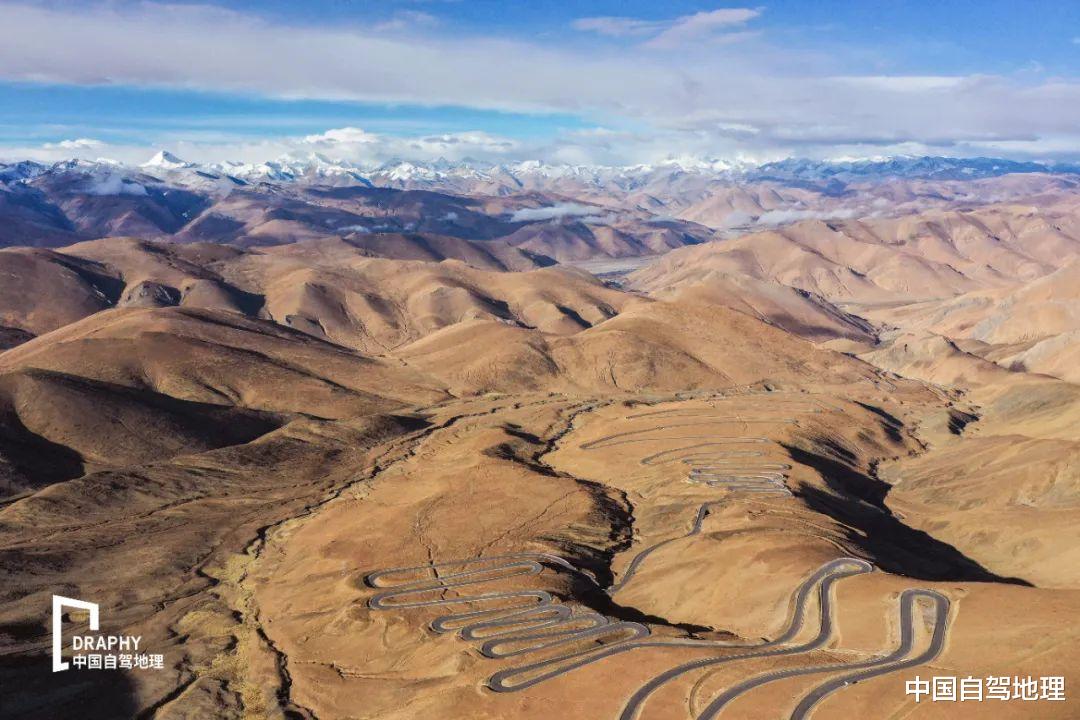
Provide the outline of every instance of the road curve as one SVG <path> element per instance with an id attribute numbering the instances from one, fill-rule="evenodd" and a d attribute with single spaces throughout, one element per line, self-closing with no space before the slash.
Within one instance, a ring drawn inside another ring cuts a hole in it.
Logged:
<path id="1" fill-rule="evenodd" d="M 693 457 L 682 456 L 678 459 L 691 468 L 687 480 L 692 483 L 721 488 L 733 492 L 743 492 L 751 494 L 777 494 L 791 496 L 791 491 L 783 484 L 791 464 L 774 462 L 768 463 L 752 461 L 744 458 L 764 456 L 761 451 L 719 451 L 692 453 Z M 632 579 L 641 563 L 657 550 L 673 542 L 699 534 L 704 520 L 710 508 L 721 503 L 709 502 L 700 505 L 690 531 L 682 536 L 669 539 L 645 548 L 630 561 L 618 582 L 614 583 L 607 591 L 612 596 Z M 584 450 L 592 450 L 610 445 L 651 440 L 681 440 L 687 437 L 624 439 L 629 436 L 645 434 L 673 427 L 696 426 L 704 423 L 692 422 L 637 430 L 609 435 L 578 446 Z M 752 437 L 724 437 L 708 436 L 714 442 L 674 449 L 675 452 L 729 442 L 769 442 L 768 438 Z M 626 416 L 626 418 L 654 416 L 660 414 L 668 414 L 673 411 L 659 411 Z M 665 451 L 643 459 L 641 464 L 651 464 L 652 460 L 673 451 Z M 786 418 L 775 422 L 795 423 L 794 419 Z M 683 411 L 677 416 L 684 417 L 689 413 Z"/>
<path id="2" fill-rule="evenodd" d="M 795 606 L 788 628 L 777 639 L 754 646 L 743 646 L 755 648 L 753 652 L 700 659 L 679 665 L 655 676 L 633 694 L 619 716 L 619 720 L 635 720 L 648 698 L 663 685 L 691 671 L 724 663 L 745 659 L 805 653 L 822 647 L 832 635 L 833 622 L 831 600 L 831 587 L 836 582 L 847 577 L 872 572 L 874 567 L 864 560 L 853 558 L 840 558 L 825 564 L 802 585 L 796 595 Z M 818 589 L 820 616 L 819 631 L 813 639 L 798 645 L 789 644 L 803 628 L 807 603 L 815 587 Z"/>
<path id="3" fill-rule="evenodd" d="M 709 447 L 723 448 L 733 444 L 766 443 L 770 441 L 766 438 L 754 437 L 744 437 L 735 439 L 702 443 L 663 451 L 642 458 L 638 463 L 644 466 L 648 466 L 672 462 L 685 462 L 692 459 L 702 459 L 715 457 L 718 451 L 706 452 L 699 452 L 681 455 L 677 453 Z M 725 457 L 759 457 L 765 454 L 761 452 L 750 450 L 726 451 Z"/>
<path id="4" fill-rule="evenodd" d="M 682 647 L 738 649 L 770 647 L 797 633 L 802 626 L 806 602 L 814 587 L 824 583 L 830 584 L 847 576 L 871 571 L 873 567 L 864 561 L 851 558 L 843 558 L 824 565 L 801 586 L 796 594 L 795 613 L 788 628 L 779 640 L 770 643 L 755 645 L 742 645 L 719 641 L 692 639 L 668 639 L 648 640 L 637 638 L 604 646 L 587 652 L 545 659 L 532 664 L 504 670 L 493 675 L 488 682 L 488 688 L 498 692 L 517 691 L 606 658 L 629 651 L 653 647 Z M 513 681 L 518 676 L 526 676 L 525 680 Z M 840 570 L 846 565 L 850 568 L 846 571 Z"/>
<path id="5" fill-rule="evenodd" d="M 807 675 L 843 671 L 849 671 L 844 675 L 821 685 L 806 696 L 792 716 L 792 720 L 801 720 L 807 716 L 813 706 L 827 695 L 857 681 L 894 672 L 931 661 L 940 653 L 944 642 L 950 600 L 939 593 L 921 589 L 908 589 L 901 594 L 898 605 L 899 615 L 900 639 L 896 649 L 885 656 L 846 665 L 830 665 L 795 668 L 760 675 L 733 686 L 712 700 L 698 716 L 696 720 L 713 720 L 735 699 L 761 686 L 789 678 Z M 934 630 L 927 650 L 916 657 L 905 660 L 913 649 L 915 640 L 914 617 L 914 608 L 917 602 L 925 599 L 934 603 L 935 611 Z"/>
<path id="6" fill-rule="evenodd" d="M 722 503 L 716 502 L 703 503 L 699 508 L 691 530 L 685 535 L 660 542 L 647 548 L 636 555 L 627 566 L 618 582 L 612 584 L 607 590 L 608 595 L 614 595 L 632 579 L 637 569 L 644 560 L 656 550 L 670 543 L 697 535 L 701 532 L 704 519 L 708 514 L 709 508 Z"/>
<path id="7" fill-rule="evenodd" d="M 755 396 L 735 395 L 712 401 L 704 408 L 692 408 L 680 407 L 629 414 L 625 415 L 624 419 L 635 419 L 646 417 L 669 415 L 684 416 L 693 416 L 721 411 L 724 405 L 740 401 L 744 401 L 749 397 L 760 400 L 762 396 Z M 795 398 L 766 398 L 766 404 L 769 409 L 777 409 L 788 412 L 797 412 L 801 414 L 820 414 L 825 409 L 834 410 L 837 409 L 817 399 Z M 799 405 L 804 409 L 795 410 L 790 405 Z"/>
<path id="8" fill-rule="evenodd" d="M 635 622 L 615 621 L 593 612 L 575 613 L 542 589 L 463 594 L 467 586 L 540 573 L 545 566 L 571 571 L 595 584 L 595 580 L 560 557 L 539 553 L 524 553 L 384 570 L 368 574 L 366 584 L 379 590 L 367 603 L 374 611 L 439 606 L 487 607 L 437 617 L 430 626 L 439 633 L 456 632 L 462 639 L 482 642 L 480 653 L 491 658 L 515 657 L 542 651 L 544 660 L 501 670 L 490 677 L 486 685 L 495 692 L 516 692 L 614 655 L 647 647 L 754 648 L 760 650 L 783 644 L 795 636 L 803 625 L 808 596 L 820 585 L 823 598 L 828 596 L 828 587 L 839 579 L 873 570 L 869 563 L 848 557 L 826 563 L 805 581 L 796 594 L 794 614 L 786 631 L 775 641 L 754 646 L 691 638 L 646 640 L 651 634 L 648 627 Z M 832 628 L 826 601 L 821 621 L 826 640 Z M 421 572 L 435 574 L 435 578 L 408 579 Z M 698 528 L 708 509 L 703 509 L 694 525 Z M 548 651 L 565 648 L 565 652 L 550 656 Z M 447 598 L 448 589 L 461 593 Z"/>
<path id="9" fill-rule="evenodd" d="M 805 720 L 813 711 L 817 705 L 829 695 L 850 685 L 875 677 L 931 662 L 943 651 L 947 631 L 950 606 L 948 598 L 937 592 L 925 590 L 907 590 L 902 594 L 905 601 L 908 597 L 929 598 L 934 604 L 934 625 L 931 640 L 924 652 L 914 657 L 887 665 L 883 664 L 866 667 L 830 680 L 814 689 L 799 702 L 790 716 L 790 720 Z M 901 622 L 902 632 L 913 630 L 913 610 L 914 600 L 903 603 L 901 609 L 902 617 Z M 901 645 L 905 642 L 902 636 Z"/>
<path id="10" fill-rule="evenodd" d="M 714 443 L 729 442 L 769 442 L 769 438 L 737 436 L 718 436 L 714 434 L 673 436 L 639 437 L 632 439 L 625 439 L 635 436 L 661 432 L 671 429 L 683 427 L 697 427 L 708 424 L 731 424 L 735 422 L 745 422 L 732 420 L 728 422 L 718 423 L 685 423 L 644 429 L 613 434 L 590 441 L 579 446 L 580 450 L 591 450 L 614 446 L 653 441 L 700 439 L 711 439 Z"/>
<path id="11" fill-rule="evenodd" d="M 676 408 L 640 413 L 630 414 L 623 416 L 624 421 L 649 417 L 691 417 L 722 418 L 742 421 L 744 419 L 736 415 L 721 415 L 716 412 L 722 409 L 712 405 L 711 407 L 702 409 Z M 821 414 L 821 410 L 817 408 L 806 410 L 798 410 L 799 414 Z M 770 421 L 766 418 L 748 418 L 757 422 Z M 791 408 L 780 408 L 787 412 L 791 412 Z"/>
<path id="12" fill-rule="evenodd" d="M 497 672 L 488 680 L 488 687 L 497 692 L 518 691 L 614 654 L 642 647 L 680 645 L 700 647 L 731 647 L 727 642 L 690 639 L 643 640 L 651 634 L 646 626 L 631 622 L 613 621 L 594 612 L 574 613 L 545 590 L 526 590 L 458 595 L 465 586 L 484 584 L 523 575 L 537 575 L 547 566 L 581 575 L 599 588 L 594 578 L 558 556 L 537 553 L 523 553 L 383 570 L 368 574 L 366 584 L 379 591 L 368 602 L 372 609 L 381 610 L 460 605 L 476 609 L 437 617 L 430 625 L 437 632 L 457 632 L 462 639 L 481 641 L 481 654 L 495 659 L 556 650 L 554 657 Z M 789 491 L 782 484 L 783 473 L 773 469 L 790 466 L 773 463 L 768 469 L 753 466 L 738 470 L 726 466 L 723 475 L 703 475 L 701 481 L 710 486 L 752 493 Z M 767 438 L 701 436 L 667 437 L 640 437 L 670 429 L 722 422 L 708 417 L 702 422 L 678 423 L 605 436 L 581 446 L 583 450 L 654 440 L 679 440 L 705 438 L 712 442 L 685 449 L 733 443 L 768 443 Z M 605 590 L 610 596 L 630 582 L 643 561 L 656 550 L 676 540 L 699 534 L 708 511 L 717 501 L 701 504 L 689 533 L 646 548 L 631 560 L 619 581 Z M 762 452 L 713 452 L 682 460 L 693 467 L 699 461 L 711 467 L 735 457 L 760 456 Z M 446 590 L 455 590 L 455 597 L 446 597 Z M 724 418 L 725 423 L 744 420 Z"/>

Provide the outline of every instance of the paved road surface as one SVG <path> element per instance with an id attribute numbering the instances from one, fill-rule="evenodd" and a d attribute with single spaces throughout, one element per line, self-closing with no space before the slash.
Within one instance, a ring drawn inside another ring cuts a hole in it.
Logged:
<path id="1" fill-rule="evenodd" d="M 372 609 L 381 610 L 457 605 L 489 607 L 437 617 L 430 626 L 438 632 L 457 632 L 464 640 L 484 640 L 480 652 L 489 657 L 512 657 L 566 646 L 567 652 L 535 662 L 498 671 L 488 680 L 488 687 L 497 692 L 519 691 L 616 654 L 649 647 L 673 647 L 756 649 L 758 653 L 741 657 L 806 651 L 798 647 L 764 650 L 788 643 L 804 625 L 807 599 L 817 587 L 826 599 L 830 585 L 842 578 L 873 570 L 865 561 L 846 557 L 826 563 L 798 588 L 793 615 L 787 630 L 776 640 L 755 646 L 689 638 L 647 640 L 651 631 L 642 624 L 613 620 L 592 612 L 575 614 L 544 590 L 495 591 L 468 595 L 460 591 L 470 585 L 488 583 L 518 576 L 539 574 L 546 565 L 573 573 L 595 584 L 591 575 L 581 572 L 562 558 L 537 552 L 464 560 L 379 571 L 366 576 L 367 585 L 380 590 L 367 602 Z M 831 632 L 832 620 L 827 599 L 821 605 L 822 644 Z M 707 508 L 699 512 L 698 531 Z M 436 577 L 410 578 L 422 572 Z M 461 593 L 447 598 L 445 589 Z M 719 660 L 711 657 L 703 662 L 714 663 Z"/>
<path id="2" fill-rule="evenodd" d="M 824 646 L 832 635 L 833 623 L 831 588 L 837 581 L 855 575 L 871 572 L 874 568 L 864 560 L 852 558 L 841 558 L 825 564 L 806 582 L 802 585 L 796 595 L 795 607 L 789 627 L 775 640 L 758 645 L 753 652 L 741 653 L 695 660 L 670 669 L 654 677 L 634 693 L 620 715 L 618 720 L 635 720 L 648 699 L 655 691 L 672 680 L 692 671 L 733 661 L 745 659 L 806 653 Z M 818 634 L 809 641 L 795 645 L 790 644 L 803 628 L 807 602 L 816 587 L 818 591 L 820 622 Z"/>
<path id="3" fill-rule="evenodd" d="M 910 642 L 910 636 L 913 632 L 913 608 L 915 599 L 928 598 L 934 603 L 934 622 L 931 640 L 926 650 L 917 656 L 893 663 L 868 664 L 864 667 L 850 666 L 844 669 L 856 669 L 857 672 L 846 674 L 830 680 L 814 689 L 801 700 L 791 715 L 791 720 L 805 720 L 819 703 L 832 693 L 857 682 L 931 662 L 938 657 L 943 649 L 947 632 L 950 603 L 947 597 L 936 592 L 925 590 L 905 590 L 902 596 L 901 617 L 902 638 L 901 647 Z M 898 649 L 890 658 L 899 660 L 902 656 Z"/>

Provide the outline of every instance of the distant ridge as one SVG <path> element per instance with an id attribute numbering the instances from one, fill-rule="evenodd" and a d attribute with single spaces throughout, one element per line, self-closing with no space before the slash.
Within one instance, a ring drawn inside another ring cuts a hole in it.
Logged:
<path id="1" fill-rule="evenodd" d="M 110 161 L 66 161 L 50 164 L 27 161 L 0 165 L 0 183 L 8 184 L 32 178 L 54 169 L 91 168 L 99 166 L 169 174 L 196 173 L 248 182 L 267 182 L 372 186 L 402 188 L 452 189 L 463 181 L 505 190 L 540 189 L 555 182 L 569 181 L 602 189 L 633 190 L 667 176 L 689 175 L 733 182 L 760 182 L 771 181 L 791 183 L 870 182 L 893 179 L 972 180 L 1019 173 L 1080 174 L 1080 165 L 1067 163 L 1045 163 L 994 158 L 956 158 L 933 156 L 908 156 L 847 160 L 815 160 L 792 158 L 757 165 L 705 159 L 682 159 L 628 166 L 549 164 L 537 161 L 498 164 L 468 160 L 453 162 L 443 159 L 427 162 L 396 159 L 381 163 L 357 164 L 316 153 L 305 155 L 286 155 L 274 160 L 251 163 L 228 161 L 203 164 L 190 163 L 163 149 L 137 168 Z"/>

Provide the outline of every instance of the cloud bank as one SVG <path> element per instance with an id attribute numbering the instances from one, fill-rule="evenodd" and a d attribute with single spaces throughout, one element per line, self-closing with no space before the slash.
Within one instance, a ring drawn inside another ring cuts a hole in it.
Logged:
<path id="1" fill-rule="evenodd" d="M 793 155 L 823 157 L 912 153 L 1033 157 L 1080 148 L 1080 84 L 1072 79 L 1025 75 L 912 76 L 853 73 L 834 59 L 801 55 L 754 33 L 760 8 L 727 8 L 658 21 L 623 17 L 582 18 L 566 29 L 568 37 L 601 34 L 606 41 L 590 48 L 556 38 L 545 44 L 493 37 L 453 36 L 428 19 L 400 14 L 393 28 L 300 26 L 206 5 L 166 5 L 145 2 L 47 5 L 8 3 L 0 5 L 0 23 L 7 31 L 0 47 L 0 80 L 22 82 L 176 88 L 282 98 L 462 106 L 497 111 L 565 113 L 595 121 L 598 132 L 563 132 L 530 142 L 482 132 L 408 138 L 373 137 L 346 127 L 303 138 L 301 142 L 344 156 L 396 152 L 405 157 L 473 156 L 482 159 L 542 159 L 550 162 L 630 164 L 680 155 L 764 160 Z M 212 151 L 243 158 L 298 146 L 295 137 L 254 143 L 240 137 L 173 147 L 197 158 Z M 40 147 L 21 149 L 41 154 L 63 150 L 123 155 L 125 147 Z"/>
<path id="2" fill-rule="evenodd" d="M 643 45 L 647 47 L 664 49 L 677 48 L 689 43 L 705 40 L 721 40 L 734 38 L 742 35 L 727 32 L 732 28 L 744 25 L 761 14 L 761 9 L 739 8 L 726 8 L 709 11 L 704 11 L 667 20 L 645 20 L 628 17 L 609 16 L 581 18 L 571 23 L 575 29 L 611 37 L 650 37 Z"/>
<path id="3" fill-rule="evenodd" d="M 522 222 L 539 221 L 560 219 L 568 217 L 591 217 L 598 211 L 596 207 L 583 205 L 575 203 L 562 203 L 557 205 L 534 208 L 525 208 L 515 211 L 511 217 L 511 222 Z"/>

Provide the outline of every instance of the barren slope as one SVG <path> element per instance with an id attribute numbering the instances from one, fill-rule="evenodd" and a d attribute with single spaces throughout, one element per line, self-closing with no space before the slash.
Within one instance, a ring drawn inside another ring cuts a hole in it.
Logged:
<path id="1" fill-rule="evenodd" d="M 405 368 L 361 355 L 267 321 L 256 320 L 223 311 L 166 308 L 160 309 L 120 309 L 98 314 L 0 354 L 0 373 L 33 368 L 64 373 L 125 387 L 148 390 L 184 400 L 273 411 L 300 412 L 327 418 L 369 412 L 401 404 L 439 399 L 444 395 Z"/>
<path id="2" fill-rule="evenodd" d="M 928 213 L 888 220 L 809 220 L 772 230 L 673 252 L 630 277 L 638 287 L 654 292 L 700 281 L 710 273 L 744 274 L 813 292 L 830 300 L 866 304 L 941 299 L 983 288 L 1005 287 L 1046 275 L 1080 255 L 1080 236 L 1072 213 L 1042 211 L 1032 207 L 1004 205 L 967 212 Z"/>

